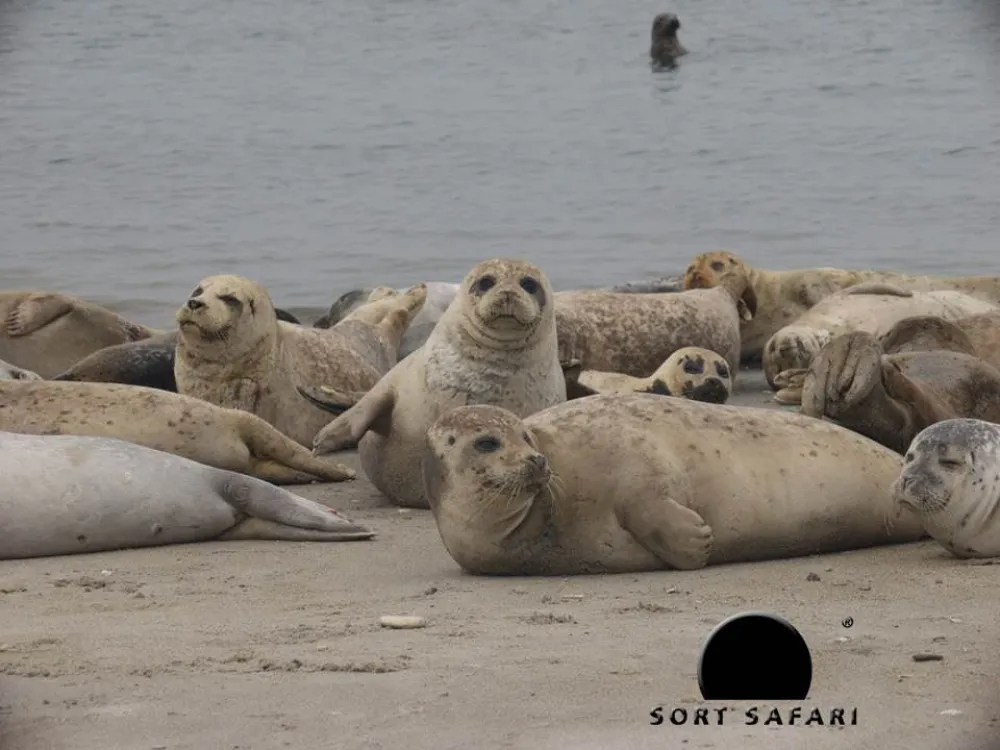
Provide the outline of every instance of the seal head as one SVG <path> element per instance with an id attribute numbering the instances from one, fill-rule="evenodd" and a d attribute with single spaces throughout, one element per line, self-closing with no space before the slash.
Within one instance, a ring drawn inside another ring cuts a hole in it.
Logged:
<path id="1" fill-rule="evenodd" d="M 537 337 L 549 332 L 554 316 L 552 305 L 552 291 L 546 277 L 539 268 L 526 262 L 503 259 L 493 259 L 479 264 L 463 279 L 462 288 L 467 292 L 456 297 L 460 312 L 458 327 L 461 335 L 488 349 L 509 351 L 526 349 L 534 345 Z"/>
<path id="2" fill-rule="evenodd" d="M 265 288 L 258 283 L 238 276 L 219 275 L 204 278 L 177 312 L 175 317 L 186 346 L 196 350 L 200 360 L 220 363 L 230 363 L 247 357 L 277 336 L 277 316 L 271 299 Z"/>
<path id="3" fill-rule="evenodd" d="M 673 67 L 677 58 L 684 55 L 688 52 L 680 43 L 677 37 L 677 33 L 681 26 L 679 19 L 673 13 L 661 13 L 654 17 L 651 30 L 651 38 L 650 57 L 653 65 L 663 67 Z"/>

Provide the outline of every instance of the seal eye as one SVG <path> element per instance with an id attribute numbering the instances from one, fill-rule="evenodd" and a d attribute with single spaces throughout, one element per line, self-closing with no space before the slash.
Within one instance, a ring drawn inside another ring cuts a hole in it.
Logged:
<path id="1" fill-rule="evenodd" d="M 494 452 L 500 448 L 500 441 L 493 437 L 484 437 L 476 440 L 474 444 L 475 450 L 481 453 L 490 453 Z"/>
<path id="2" fill-rule="evenodd" d="M 242 304 L 240 300 L 234 296 L 226 294 L 228 295 L 220 295 L 219 298 L 222 301 L 228 306 L 233 307 L 237 307 Z"/>
<path id="3" fill-rule="evenodd" d="M 712 269 L 717 272 L 721 272 L 724 270 L 724 266 L 722 262 L 718 261 L 713 261 L 710 265 Z"/>
<path id="4" fill-rule="evenodd" d="M 199 286 L 191 293 L 190 297 L 197 297 L 203 294 L 203 287 Z"/>
<path id="5" fill-rule="evenodd" d="M 525 277 L 520 280 L 520 285 L 523 290 L 529 294 L 533 295 L 539 290 L 539 284 L 533 277 Z"/>
<path id="6" fill-rule="evenodd" d="M 495 286 L 497 280 L 492 276 L 488 275 L 479 279 L 476 284 L 476 289 L 481 293 L 485 293 Z"/>
<path id="7" fill-rule="evenodd" d="M 447 441 L 449 446 L 455 444 L 456 440 L 456 439 L 453 435 L 449 437 Z"/>

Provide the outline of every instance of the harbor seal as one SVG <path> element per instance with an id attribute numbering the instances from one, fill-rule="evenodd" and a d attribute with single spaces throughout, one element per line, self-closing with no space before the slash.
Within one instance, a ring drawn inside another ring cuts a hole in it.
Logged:
<path id="1" fill-rule="evenodd" d="M 919 432 L 908 447 L 901 472 L 891 488 L 898 509 L 909 508 L 919 513 L 925 532 L 958 558 L 991 558 L 1000 556 L 1000 431 L 999 425 L 977 419 L 957 418 L 937 422 Z"/>
<path id="2" fill-rule="evenodd" d="M 260 283 L 237 276 L 225 275 L 204 278 L 176 314 L 180 332 L 175 352 L 174 373 L 178 393 L 194 396 L 223 407 L 240 409 L 257 415 L 304 446 L 310 447 L 315 434 L 331 420 L 329 414 L 301 397 L 296 387 L 320 382 L 347 391 L 366 392 L 396 363 L 401 336 L 424 302 L 426 291 L 423 284 L 416 285 L 403 294 L 381 295 L 354 310 L 334 327 L 326 330 L 289 324 L 276 319 L 269 294 Z"/>
<path id="3" fill-rule="evenodd" d="M 677 16 L 671 13 L 660 13 L 654 17 L 651 28 L 650 60 L 653 67 L 673 67 L 676 63 L 676 59 L 687 54 L 687 50 L 681 44 L 677 37 L 677 32 L 681 28 L 681 24 Z"/>
<path id="4" fill-rule="evenodd" d="M 421 348 L 399 363 L 360 400 L 319 432 L 314 440 L 314 454 L 334 452 L 357 442 L 362 466 L 369 480 L 392 503 L 403 507 L 428 508 L 420 476 L 420 457 L 427 428 L 442 414 L 454 406 L 479 403 L 497 404 L 524 416 L 566 400 L 566 385 L 558 357 L 552 289 L 546 275 L 532 263 L 513 259 L 493 259 L 477 264 L 464 278 L 460 292 Z"/>
<path id="5" fill-rule="evenodd" d="M 934 423 L 957 417 L 967 417 L 1000 422 L 1000 371 L 975 356 L 955 351 L 914 351 L 886 354 L 874 336 L 864 331 L 855 331 L 836 338 L 823 348 L 807 372 L 802 386 L 801 411 L 808 416 L 828 419 L 868 437 L 902 454 L 918 432 Z"/>
<path id="6" fill-rule="evenodd" d="M 714 251 L 696 255 L 685 270 L 684 289 L 716 286 L 720 275 L 734 267 L 741 267 L 747 275 L 758 299 L 758 309 L 752 319 L 744 323 L 742 330 L 742 357 L 745 362 L 759 361 L 767 341 L 782 328 L 790 324 L 828 295 L 866 281 L 887 282 L 913 290 L 954 289 L 1000 305 L 1000 276 L 970 276 L 962 277 L 916 276 L 881 270 L 844 269 L 824 267 L 784 270 L 764 270 L 750 267 L 742 257 L 729 251 Z"/>
<path id="7" fill-rule="evenodd" d="M 16 366 L 35 372 L 44 378 L 49 378 L 65 370 L 84 357 L 104 347 L 147 338 L 159 331 L 134 323 L 103 307 L 65 294 L 43 291 L 0 291 L 0 358 Z"/>
<path id="8" fill-rule="evenodd" d="M 768 384 L 776 390 L 782 386 L 775 377 L 784 371 L 808 368 L 815 355 L 836 336 L 853 331 L 869 332 L 876 337 L 886 333 L 900 320 L 914 315 L 929 314 L 950 321 L 973 314 L 1000 311 L 995 304 L 955 290 L 912 291 L 886 282 L 863 282 L 846 289 L 830 294 L 804 313 L 794 322 L 775 333 L 764 346 L 763 369 Z"/>
<path id="9" fill-rule="evenodd" d="M 130 385 L 80 382 L 23 381 L 0 383 L 0 430 L 28 434 L 60 434 L 117 438 L 181 456 L 210 466 L 251 475 L 275 483 L 305 483 L 318 480 L 337 482 L 354 478 L 355 472 L 345 466 L 315 457 L 311 452 L 258 417 L 243 411 L 222 408 L 196 398 L 156 389 Z"/>
<path id="10" fill-rule="evenodd" d="M 16 366 L 2 360 L 0 360 L 0 380 L 41 380 L 42 378 L 36 373 Z"/>
<path id="11" fill-rule="evenodd" d="M 680 397 L 714 403 L 725 403 L 732 393 L 732 381 L 729 365 L 724 358 L 712 351 L 698 347 L 685 347 L 673 353 L 653 374 L 646 378 L 639 378 L 619 373 L 595 371 L 581 371 L 579 366 L 563 367 L 567 380 L 567 399 L 579 398 L 600 393 L 618 393 L 641 392 Z"/>
<path id="12" fill-rule="evenodd" d="M 694 570 L 710 565 L 829 553 L 918 540 L 924 534 L 916 514 L 903 514 L 889 531 L 885 522 L 893 507 L 888 488 L 900 471 L 901 457 L 867 438 L 830 423 L 771 409 L 711 404 L 647 394 L 603 394 L 567 402 L 522 419 L 499 407 L 465 406 L 444 414 L 427 432 L 421 472 L 439 532 L 450 557 L 467 572 L 482 575 L 560 575 L 637 572 L 664 569 Z"/>
<path id="13" fill-rule="evenodd" d="M 696 346 L 716 352 L 726 359 L 734 379 L 740 360 L 740 322 L 751 318 L 757 308 L 757 300 L 747 278 L 738 267 L 721 277 L 721 283 L 710 289 L 696 289 L 674 293 L 627 294 L 593 290 L 564 291 L 555 294 L 555 309 L 560 361 L 565 367 L 576 361 L 581 369 L 620 373 L 643 379 L 655 372 L 673 352 L 685 347 Z"/>
<path id="14" fill-rule="evenodd" d="M 619 293 L 662 293 L 683 291 L 683 276 L 665 276 L 653 279 L 630 281 L 604 288 L 604 290 Z"/>
<path id="15" fill-rule="evenodd" d="M 881 345 L 887 353 L 924 350 L 941 350 L 958 351 L 973 355 L 1000 369 L 1000 311 L 963 317 L 950 321 L 934 316 L 912 316 L 901 321 L 880 338 Z"/>
<path id="16" fill-rule="evenodd" d="M 334 510 L 252 477 L 207 466 L 188 459 L 118 439 L 82 436 L 41 436 L 0 432 L 0 473 L 5 478 L 0 488 L 0 559 L 18 559 L 219 540 L 349 541 L 371 539 L 375 534 Z"/>
<path id="17" fill-rule="evenodd" d="M 458 292 L 459 284 L 444 282 L 426 282 L 427 296 L 424 304 L 414 317 L 404 334 L 400 343 L 398 356 L 400 360 L 410 355 L 423 344 Z M 332 304 L 328 312 L 313 324 L 317 328 L 329 328 L 335 325 L 352 311 L 365 302 L 373 289 L 356 289 L 344 294 Z M 396 289 L 401 293 L 406 290 Z"/>

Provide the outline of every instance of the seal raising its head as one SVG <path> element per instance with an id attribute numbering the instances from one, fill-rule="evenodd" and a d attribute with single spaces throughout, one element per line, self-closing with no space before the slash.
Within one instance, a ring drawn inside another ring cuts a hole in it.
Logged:
<path id="1" fill-rule="evenodd" d="M 962 558 L 984 558 L 1000 556 L 1000 425 L 976 419 L 960 418 L 938 422 L 918 433 L 906 453 L 902 470 L 891 489 L 899 512 L 905 505 L 918 512 L 927 533 L 956 556 Z"/>
<path id="2" fill-rule="evenodd" d="M 676 15 L 669 13 L 661 13 L 654 18 L 651 31 L 651 43 L 650 54 L 651 60 L 654 65 L 669 67 L 675 65 L 675 59 L 687 53 L 686 49 L 682 46 L 677 38 L 677 31 L 682 27 Z"/>

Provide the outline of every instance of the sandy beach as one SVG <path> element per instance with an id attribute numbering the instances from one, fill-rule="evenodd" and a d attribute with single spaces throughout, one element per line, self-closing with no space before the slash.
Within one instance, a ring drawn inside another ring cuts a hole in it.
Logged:
<path id="1" fill-rule="evenodd" d="M 97 749 L 190 750 L 512 748 L 528 750 L 695 748 L 987 748 L 1000 744 L 1000 687 L 997 679 L 1000 601 L 995 567 L 953 560 L 934 542 L 800 559 L 681 572 L 563 578 L 479 578 L 463 574 L 442 547 L 430 511 L 404 511 L 386 505 L 360 472 L 355 454 L 345 455 L 362 477 L 352 483 L 298 487 L 297 492 L 337 508 L 377 531 L 374 541 L 336 544 L 251 542 L 212 543 L 0 563 L 0 747 L 4 750 Z M 696 677 L 699 650 L 714 624 L 747 609 L 780 613 L 798 627 L 811 648 L 815 675 L 806 709 L 858 708 L 856 727 L 766 726 L 745 723 L 746 704 L 733 704 L 722 726 L 651 725 L 650 711 L 703 706 Z M 732 403 L 775 407 L 759 373 L 743 371 Z M 381 615 L 417 615 L 427 619 L 423 629 L 393 630 L 379 626 Z M 940 660 L 914 661 L 916 654 L 935 654 Z"/>

